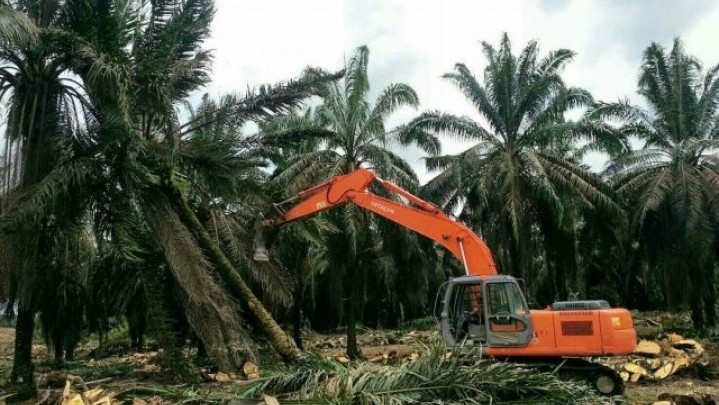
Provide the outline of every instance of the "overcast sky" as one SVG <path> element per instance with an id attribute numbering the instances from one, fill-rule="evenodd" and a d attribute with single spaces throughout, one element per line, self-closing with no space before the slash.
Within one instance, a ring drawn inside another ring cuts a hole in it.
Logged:
<path id="1" fill-rule="evenodd" d="M 531 39 L 539 40 L 541 54 L 553 49 L 568 48 L 578 53 L 564 75 L 569 85 L 586 87 L 600 100 L 612 101 L 626 97 L 633 98 L 642 51 L 654 40 L 669 48 L 674 37 L 681 36 L 690 54 L 698 57 L 706 67 L 719 63 L 719 1 L 713 0 L 541 0 L 535 1 L 377 0 L 216 0 L 217 10 L 209 46 L 215 50 L 214 81 L 209 91 L 214 95 L 244 90 L 249 86 L 280 81 L 296 76 L 307 65 L 339 70 L 356 46 L 367 45 L 370 49 L 369 72 L 372 90 L 376 92 L 392 82 L 409 83 L 418 93 L 421 103 L 418 111 L 401 111 L 392 118 L 391 123 L 404 122 L 423 110 L 438 110 L 477 117 L 471 106 L 451 84 L 441 78 L 457 62 L 466 63 L 479 77 L 484 66 L 479 43 L 484 40 L 497 45 L 503 32 L 508 32 L 516 54 Z M 419 151 L 407 151 L 403 153 L 424 181 L 430 176 L 425 172 Z M 443 140 L 443 153 L 457 153 L 468 145 L 452 140 Z M 594 156 L 588 163 L 600 169 L 602 159 Z"/>

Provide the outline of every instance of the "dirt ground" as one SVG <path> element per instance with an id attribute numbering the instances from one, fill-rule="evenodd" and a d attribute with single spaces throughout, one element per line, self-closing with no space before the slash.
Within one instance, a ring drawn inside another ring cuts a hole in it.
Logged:
<path id="1" fill-rule="evenodd" d="M 154 352 L 120 354 L 103 359 L 90 359 L 89 354 L 93 345 L 92 341 L 78 351 L 78 360 L 69 370 L 70 375 L 78 375 L 90 386 L 101 386 L 115 393 L 136 393 L 155 400 L 134 403 L 160 405 L 183 401 L 199 403 L 206 398 L 209 403 L 223 403 L 223 398 L 232 397 L 233 388 L 241 384 L 242 377 L 234 375 L 226 375 L 227 381 L 220 381 L 220 376 L 209 375 L 216 380 L 198 384 L 157 383 L 162 377 L 153 361 Z M 381 363 L 413 358 L 434 341 L 434 332 L 412 331 L 366 331 L 359 336 L 363 356 L 371 361 Z M 660 394 L 665 393 L 688 395 L 701 393 L 710 395 L 719 402 L 719 381 L 698 377 L 694 371 L 687 371 L 658 382 L 627 383 L 627 390 L 622 399 L 611 403 L 640 404 L 652 404 Z M 32 350 L 36 360 L 41 396 L 45 395 L 45 403 L 53 403 L 47 396 L 58 395 L 62 390 L 68 371 L 54 370 L 47 349 L 39 342 Z M 308 332 L 305 337 L 305 344 L 307 349 L 323 357 L 332 357 L 341 362 L 349 361 L 344 357 L 345 338 L 341 335 L 320 335 Z M 0 372 L 4 376 L 9 375 L 13 352 L 14 330 L 9 328 L 0 328 Z M 708 350 L 716 351 L 716 345 L 707 345 Z M 176 400 L 160 399 L 170 396 Z M 713 357 L 719 353 L 710 353 Z M 0 392 L 0 404 L 3 396 Z"/>

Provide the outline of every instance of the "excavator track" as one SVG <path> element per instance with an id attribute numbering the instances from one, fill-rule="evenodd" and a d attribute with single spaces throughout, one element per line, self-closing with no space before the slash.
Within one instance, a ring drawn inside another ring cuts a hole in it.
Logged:
<path id="1" fill-rule="evenodd" d="M 609 367 L 583 358 L 560 358 L 507 357 L 502 360 L 523 364 L 547 372 L 555 374 L 562 379 L 571 379 L 575 380 L 580 379 L 589 382 L 596 391 L 603 395 L 612 396 L 623 394 L 625 387 L 624 382 L 616 371 Z"/>

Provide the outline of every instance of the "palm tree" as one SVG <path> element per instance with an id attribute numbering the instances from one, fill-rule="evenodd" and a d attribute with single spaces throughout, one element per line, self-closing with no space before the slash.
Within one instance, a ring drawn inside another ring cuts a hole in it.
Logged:
<path id="1" fill-rule="evenodd" d="M 133 244 L 131 228 L 147 229 L 154 234 L 165 256 L 170 269 L 186 295 L 186 312 L 189 322 L 208 348 L 220 351 L 211 354 L 225 367 L 238 363 L 234 351 L 241 335 L 234 303 L 211 276 L 211 269 L 218 270 L 232 291 L 245 305 L 268 334 L 274 347 L 287 359 L 296 359 L 301 355 L 242 278 L 241 274 L 217 241 L 210 234 L 201 217 L 209 209 L 218 212 L 218 206 L 209 203 L 226 196 L 207 194 L 218 191 L 218 176 L 227 176 L 233 167 L 247 168 L 253 165 L 238 152 L 236 133 L 228 134 L 226 140 L 231 148 L 218 153 L 217 144 L 214 150 L 197 150 L 200 144 L 192 144 L 192 135 L 208 126 L 231 121 L 239 123 L 289 111 L 312 93 L 324 78 L 315 78 L 274 86 L 261 87 L 245 96 L 227 96 L 219 108 L 180 124 L 174 107 L 208 81 L 209 53 L 202 48 L 214 10 L 214 3 L 209 0 L 188 0 L 180 2 L 154 2 L 146 19 L 135 17 L 143 14 L 113 7 L 87 9 L 111 15 L 89 15 L 93 19 L 114 22 L 119 14 L 125 18 L 125 24 L 92 25 L 73 23 L 74 27 L 86 28 L 80 35 L 96 44 L 94 50 L 107 58 L 93 58 L 79 69 L 102 119 L 99 143 L 108 147 L 110 177 L 102 206 L 109 207 L 104 214 L 112 225 L 111 238 L 125 245 L 119 249 L 132 257 Z M 133 224 L 127 214 L 144 222 L 123 230 L 123 224 Z M 230 173 L 232 182 L 246 175 L 246 170 Z M 117 41 L 106 41 L 107 37 L 131 42 L 131 46 L 118 46 Z M 142 35 L 122 35 L 118 33 L 135 32 L 127 26 L 140 28 Z M 98 66 L 98 60 L 112 62 L 108 70 Z M 104 31 L 119 26 L 112 36 Z M 207 171 L 221 167 L 225 173 Z M 199 293 L 198 285 L 205 285 L 205 292 Z"/>
<path id="2" fill-rule="evenodd" d="M 606 172 L 629 209 L 633 234 L 646 261 L 658 270 L 668 308 L 675 309 L 687 303 L 691 306 L 693 319 L 697 328 L 716 324 L 715 270 L 717 261 L 717 205 L 719 173 L 719 161 L 716 154 L 719 149 L 719 69 L 714 67 L 704 74 L 697 59 L 686 54 L 681 41 L 676 39 L 670 52 L 655 42 L 645 50 L 638 85 L 638 92 L 647 108 L 624 102 L 598 105 L 593 112 L 593 116 L 615 123 L 622 123 L 624 132 L 641 140 L 644 144 L 640 149 L 627 152 L 613 159 Z M 687 288 L 676 288 L 679 284 Z"/>
<path id="3" fill-rule="evenodd" d="M 0 215 L 11 213 L 27 202 L 30 195 L 42 188 L 42 181 L 56 166 L 71 158 L 86 146 L 84 134 L 78 128 L 87 115 L 87 103 L 80 86 L 73 78 L 68 65 L 69 53 L 62 40 L 61 1 L 14 1 L 0 3 L 0 100 L 7 105 L 8 123 L 4 136 L 3 179 L 1 193 Z M 64 238 L 57 238 L 58 233 L 82 227 L 83 212 L 74 208 L 80 200 L 76 200 L 71 204 L 56 207 L 53 212 L 38 213 L 32 223 L 16 223 L 4 229 L 4 239 L 14 265 L 5 267 L 5 278 L 10 284 L 9 294 L 13 305 L 17 302 L 18 312 L 13 368 L 11 382 L 16 383 L 21 394 L 34 394 L 34 389 L 31 354 L 35 312 L 41 307 L 43 298 L 52 297 L 52 285 L 46 282 L 54 270 L 61 270 L 67 264 L 79 262 L 80 257 L 54 257 L 61 248 Z M 53 269 L 51 263 L 64 263 Z"/>
<path id="4" fill-rule="evenodd" d="M 365 46 L 358 48 L 347 64 L 343 81 L 330 84 L 324 92 L 324 102 L 314 110 L 306 114 L 280 119 L 264 129 L 270 135 L 310 132 L 322 142 L 319 148 L 294 156 L 276 177 L 275 181 L 288 187 L 290 193 L 295 192 L 335 176 L 351 172 L 360 167 L 371 168 L 383 177 L 411 189 L 417 187 L 418 183 L 416 176 L 408 163 L 388 149 L 392 145 L 416 144 L 430 154 L 437 154 L 440 146 L 436 137 L 422 132 L 407 133 L 386 130 L 384 120 L 402 106 L 417 107 L 418 97 L 412 88 L 402 83 L 392 84 L 381 91 L 373 105 L 368 101 L 369 83 L 367 72 L 369 52 Z M 334 235 L 326 241 L 329 266 L 336 281 L 344 282 L 345 309 L 347 332 L 347 353 L 352 359 L 359 356 L 356 341 L 356 321 L 363 308 L 364 280 L 371 270 L 383 267 L 377 238 L 372 237 L 370 230 L 374 221 L 366 213 L 347 205 L 342 211 L 329 214 L 337 228 L 344 231 L 339 235 Z M 339 290 L 335 281 L 333 290 Z"/>
<path id="5" fill-rule="evenodd" d="M 575 206 L 608 209 L 615 207 L 609 197 L 610 191 L 600 178 L 579 163 L 578 157 L 573 151 L 573 141 L 583 136 L 604 143 L 606 147 L 619 148 L 625 146 L 612 136 L 610 128 L 591 122 L 574 123 L 565 119 L 565 112 L 591 104 L 592 96 L 581 88 L 568 87 L 561 78 L 561 70 L 573 59 L 574 53 L 565 49 L 554 50 L 541 59 L 536 41 L 530 42 L 517 57 L 513 54 L 508 36 L 504 34 L 498 49 L 485 42 L 481 44 L 488 64 L 484 71 L 483 84 L 478 81 L 465 64 L 457 63 L 453 72 L 443 75 L 464 94 L 477 110 L 482 121 L 438 112 L 425 112 L 415 119 L 403 130 L 407 132 L 448 133 L 466 140 L 477 141 L 476 145 L 457 155 L 427 158 L 427 168 L 442 171 L 424 187 L 424 192 L 451 212 L 458 212 L 462 218 L 473 224 L 488 242 L 504 271 L 519 277 L 533 277 L 533 256 L 554 254 L 543 259 L 554 268 L 549 272 L 552 295 L 566 296 L 566 277 L 576 270 L 576 256 L 574 252 L 572 211 Z M 555 298 L 545 295 L 544 300 Z"/>
<path id="6" fill-rule="evenodd" d="M 284 358 L 296 359 L 302 356 L 243 279 L 240 273 L 200 218 L 204 202 L 216 200 L 207 194 L 209 177 L 195 175 L 202 162 L 202 149 L 189 154 L 186 145 L 191 135 L 208 126 L 221 122 L 258 120 L 290 111 L 316 92 L 327 79 L 316 74 L 276 86 L 263 86 L 244 95 L 227 96 L 218 110 L 181 124 L 175 109 L 192 92 L 208 81 L 209 55 L 202 47 L 214 9 L 213 1 L 152 2 L 111 0 L 68 2 L 54 9 L 63 25 L 73 31 L 51 31 L 69 51 L 61 66 L 68 66 L 79 76 L 74 91 L 82 86 L 90 101 L 81 104 L 94 114 L 84 119 L 86 137 L 68 146 L 62 160 L 55 163 L 31 189 L 15 191 L 3 200 L 11 208 L 3 212 L 3 229 L 14 230 L 22 226 L 32 230 L 43 225 L 42 218 L 59 218 L 57 207 L 65 207 L 75 214 L 71 219 L 91 217 L 97 240 L 110 243 L 124 261 L 140 260 L 144 249 L 160 249 L 173 276 L 181 287 L 185 313 L 190 324 L 223 368 L 237 366 L 245 336 L 238 322 L 238 307 L 212 274 L 216 269 L 223 276 L 232 294 L 237 296 L 257 322 L 268 334 L 273 345 Z M 226 169 L 252 166 L 242 154 L 227 154 L 214 166 Z M 30 344 L 26 350 L 17 350 L 16 355 L 27 354 L 27 372 L 17 380 L 31 381 Z M 137 236 L 152 234 L 153 246 L 144 246 Z M 32 318 L 32 312 L 22 307 L 19 321 Z M 19 330 L 33 330 L 26 323 L 20 322 Z M 248 140 L 241 149 L 253 144 L 256 137 Z M 246 175 L 246 170 L 233 174 L 239 178 Z M 13 21 L 25 21 L 19 12 Z M 209 154 L 208 159 L 218 159 L 218 155 Z M 31 340 L 17 339 L 18 344 Z"/>
<path id="7" fill-rule="evenodd" d="M 202 47 L 214 9 L 214 2 L 207 0 L 187 0 L 180 2 L 155 2 L 145 20 L 136 18 L 143 13 L 129 12 L 123 7 L 88 7 L 111 15 L 91 16 L 93 20 L 108 21 L 105 25 L 72 24 L 89 30 L 81 34 L 98 45 L 92 50 L 96 53 L 110 43 L 109 51 L 88 59 L 80 70 L 101 117 L 99 144 L 107 147 L 109 179 L 102 200 L 113 240 L 121 242 L 120 251 L 131 257 L 138 244 L 132 241 L 132 229 L 146 229 L 154 233 L 173 274 L 188 296 L 186 310 L 190 324 L 201 339 L 214 339 L 204 345 L 221 351 L 226 347 L 230 353 L 213 353 L 227 365 L 239 339 L 234 306 L 210 276 L 209 269 L 217 270 L 229 288 L 268 335 L 272 344 L 285 359 L 301 358 L 301 354 L 242 277 L 254 269 L 247 258 L 240 264 L 226 239 L 233 234 L 225 231 L 222 244 L 211 233 L 213 224 L 221 224 L 224 230 L 236 230 L 244 227 L 232 213 L 243 208 L 237 202 L 243 197 L 254 198 L 244 187 L 252 184 L 258 173 L 257 160 L 242 152 L 261 143 L 257 136 L 241 138 L 235 130 L 248 121 L 258 121 L 293 110 L 333 77 L 310 70 L 301 79 L 273 86 L 262 86 L 244 95 L 225 96 L 217 106 L 209 106 L 183 124 L 174 110 L 192 92 L 208 81 L 209 55 Z M 197 282 L 202 282 L 217 294 L 198 294 Z M 131 46 L 116 46 L 116 38 L 130 42 Z M 138 31 L 127 26 L 142 30 L 142 35 L 119 35 Z M 133 225 L 132 218 L 139 218 L 144 223 Z M 125 23 L 116 23 L 118 15 L 124 18 Z M 129 4 L 124 2 L 110 2 L 117 5 Z M 261 277 L 268 272 L 254 272 Z"/>

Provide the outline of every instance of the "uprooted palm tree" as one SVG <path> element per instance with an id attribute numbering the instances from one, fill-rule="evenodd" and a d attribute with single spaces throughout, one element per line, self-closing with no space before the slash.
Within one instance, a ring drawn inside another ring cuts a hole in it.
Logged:
<path id="1" fill-rule="evenodd" d="M 642 148 L 625 153 L 612 160 L 607 170 L 620 196 L 624 199 L 631 214 L 631 224 L 643 259 L 658 270 L 668 308 L 673 310 L 689 303 L 697 329 L 716 324 L 716 304 L 717 226 L 719 171 L 719 161 L 716 154 L 719 148 L 719 67 L 714 67 L 704 74 L 697 59 L 686 54 L 681 41 L 676 39 L 670 52 L 655 43 L 646 49 L 637 89 L 647 106 L 643 108 L 626 102 L 599 105 L 593 113 L 596 117 L 623 124 L 622 130 L 644 142 Z"/>
<path id="2" fill-rule="evenodd" d="M 293 156 L 273 181 L 286 186 L 290 194 L 338 175 L 349 173 L 360 167 L 370 168 L 383 177 L 411 189 L 417 187 L 418 181 L 409 164 L 389 149 L 391 145 L 416 144 L 430 154 L 437 154 L 440 142 L 433 136 L 425 133 L 403 133 L 385 129 L 385 119 L 402 106 L 417 107 L 418 99 L 413 89 L 404 83 L 392 84 L 380 91 L 374 105 L 368 101 L 369 81 L 367 74 L 369 51 L 366 47 L 359 47 L 346 65 L 344 81 L 328 84 L 323 94 L 324 102 L 309 113 L 280 119 L 262 129 L 271 136 L 308 133 L 321 141 L 318 148 Z M 345 298 L 344 308 L 339 310 L 347 317 L 343 322 L 347 325 L 347 353 L 354 359 L 360 354 L 356 344 L 355 325 L 363 307 L 364 279 L 371 271 L 384 268 L 379 240 L 371 217 L 355 207 L 347 206 L 329 214 L 336 227 L 343 231 L 327 239 L 326 255 L 335 283 L 329 289 L 335 292 L 345 290 L 338 300 Z M 336 283 L 344 283 L 341 289 Z"/>
<path id="3" fill-rule="evenodd" d="M 573 206 L 613 210 L 614 206 L 609 197 L 611 191 L 600 178 L 581 165 L 572 150 L 574 141 L 584 136 L 595 141 L 602 141 L 613 148 L 622 148 L 623 144 L 613 137 L 610 129 L 595 122 L 572 122 L 565 119 L 565 114 L 573 108 L 587 106 L 592 102 L 591 94 L 580 88 L 567 87 L 562 79 L 561 71 L 572 59 L 575 53 L 565 49 L 555 50 L 540 59 L 537 42 L 530 42 L 519 55 L 513 54 L 509 39 L 505 33 L 498 49 L 485 42 L 481 45 L 488 64 L 484 71 L 483 84 L 478 81 L 465 64 L 456 64 L 453 72 L 443 75 L 462 92 L 477 110 L 482 121 L 438 112 L 426 112 L 412 121 L 405 130 L 409 132 L 447 133 L 477 144 L 460 154 L 427 159 L 427 168 L 442 171 L 424 187 L 424 192 L 448 210 L 457 212 L 486 238 L 503 271 L 522 277 L 534 277 L 532 259 L 537 251 L 547 253 L 550 270 L 549 275 L 552 292 L 542 300 L 550 300 L 556 295 L 567 297 L 567 284 L 576 268 L 576 254 L 573 248 Z"/>

